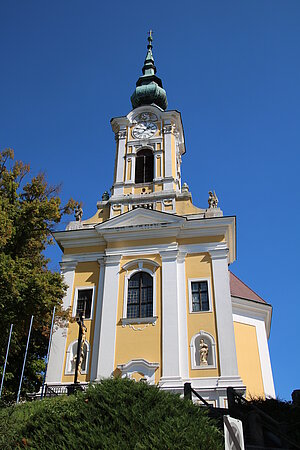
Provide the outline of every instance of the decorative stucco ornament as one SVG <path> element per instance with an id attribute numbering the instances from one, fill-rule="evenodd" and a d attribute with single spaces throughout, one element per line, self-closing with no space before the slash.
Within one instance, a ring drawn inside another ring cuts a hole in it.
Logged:
<path id="1" fill-rule="evenodd" d="M 142 70 L 143 74 L 136 83 L 136 88 L 134 92 L 131 97 L 132 108 L 135 108 L 146 105 L 154 104 L 158 106 L 164 110 L 166 110 L 168 105 L 167 99 L 166 92 L 163 88 L 161 79 L 155 75 L 156 73 L 156 68 L 154 64 L 154 60 L 152 52 L 152 30 L 149 33 L 147 50 L 148 49 L 143 68 Z"/>

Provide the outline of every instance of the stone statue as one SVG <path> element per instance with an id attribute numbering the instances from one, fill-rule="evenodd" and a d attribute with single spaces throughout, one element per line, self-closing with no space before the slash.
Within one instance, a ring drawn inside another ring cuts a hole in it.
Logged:
<path id="1" fill-rule="evenodd" d="M 218 199 L 215 192 L 209 191 L 209 196 L 208 201 L 209 209 L 212 208 L 217 208 L 218 204 Z"/>
<path id="2" fill-rule="evenodd" d="M 209 350 L 208 346 L 204 341 L 204 339 L 200 339 L 199 349 L 200 357 L 200 365 L 208 365 L 208 361 L 207 361 Z"/>
<path id="3" fill-rule="evenodd" d="M 109 195 L 108 191 L 105 191 L 102 196 L 102 201 L 108 201 L 109 199 Z"/>
<path id="4" fill-rule="evenodd" d="M 77 207 L 76 205 L 75 211 L 75 215 L 74 213 L 76 221 L 81 221 L 83 214 L 83 210 L 81 206 L 82 205 L 78 205 Z"/>
<path id="5" fill-rule="evenodd" d="M 187 183 L 183 183 L 181 191 L 184 192 L 189 192 L 189 185 L 188 187 Z"/>

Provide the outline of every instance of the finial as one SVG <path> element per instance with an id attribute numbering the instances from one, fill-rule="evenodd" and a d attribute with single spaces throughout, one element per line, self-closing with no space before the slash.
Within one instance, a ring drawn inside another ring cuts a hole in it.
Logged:
<path id="1" fill-rule="evenodd" d="M 153 31 L 150 29 L 148 33 L 148 39 L 149 43 L 153 41 L 153 39 L 152 35 Z"/>

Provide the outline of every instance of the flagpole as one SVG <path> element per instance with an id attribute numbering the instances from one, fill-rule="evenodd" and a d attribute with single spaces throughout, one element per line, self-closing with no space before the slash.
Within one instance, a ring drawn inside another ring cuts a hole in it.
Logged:
<path id="1" fill-rule="evenodd" d="M 53 310 L 51 326 L 49 340 L 46 360 L 45 365 L 44 377 L 42 386 L 41 391 L 41 399 L 43 398 L 45 382 L 46 378 L 48 363 L 49 359 L 49 355 L 52 341 L 53 327 L 54 323 L 55 311 L 56 308 L 54 306 Z"/>
<path id="2" fill-rule="evenodd" d="M 23 378 L 25 366 L 27 355 L 29 343 L 31 331 L 33 319 L 34 317 L 32 314 L 30 324 L 29 331 L 28 335 L 26 348 L 24 358 L 22 370 L 20 381 L 19 388 L 17 396 L 17 403 L 19 403 L 19 401 L 21 389 Z"/>
<path id="3" fill-rule="evenodd" d="M 1 399 L 3 385 L 4 381 L 8 356 L 10 345 L 11 338 L 13 326 L 13 324 L 11 324 L 10 329 L 9 337 L 8 341 L 6 354 L 4 366 L 3 371 L 1 383 L 0 392 L 0 397 Z"/>

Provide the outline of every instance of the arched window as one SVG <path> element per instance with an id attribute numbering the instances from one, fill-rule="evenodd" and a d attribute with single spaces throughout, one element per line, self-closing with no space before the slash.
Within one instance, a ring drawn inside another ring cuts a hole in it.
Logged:
<path id="1" fill-rule="evenodd" d="M 152 151 L 149 149 L 143 149 L 145 150 L 140 150 L 137 154 L 136 158 L 135 175 L 135 183 L 143 183 L 152 182 L 154 177 L 154 159 Z"/>
<path id="2" fill-rule="evenodd" d="M 128 286 L 127 311 L 127 318 L 138 318 L 153 317 L 153 278 L 147 273 L 142 271 L 135 274 L 129 279 Z"/>

